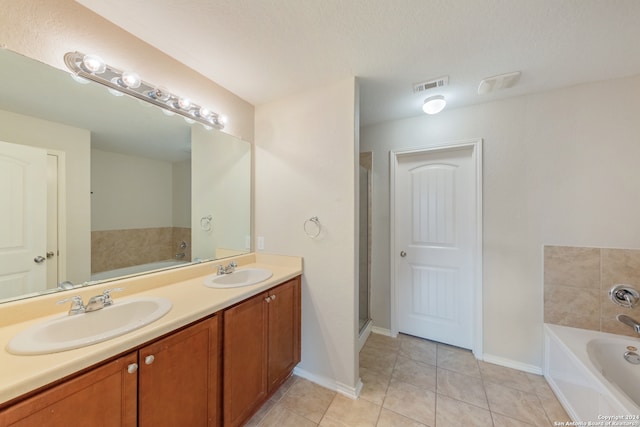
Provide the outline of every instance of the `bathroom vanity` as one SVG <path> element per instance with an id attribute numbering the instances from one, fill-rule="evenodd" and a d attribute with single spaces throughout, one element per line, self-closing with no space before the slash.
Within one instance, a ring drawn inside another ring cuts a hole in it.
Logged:
<path id="1" fill-rule="evenodd" d="M 59 353 L 35 355 L 12 355 L 4 350 L 0 357 L 0 426 L 41 426 L 92 425 L 127 426 L 239 426 L 248 420 L 291 374 L 300 359 L 301 279 L 302 268 L 300 258 L 250 255 L 236 258 L 240 267 L 257 266 L 274 272 L 272 278 L 254 285 L 228 289 L 213 289 L 203 286 L 203 279 L 212 273 L 211 264 L 195 266 L 117 282 L 132 295 L 153 295 L 168 298 L 173 304 L 171 311 L 161 319 L 140 329 L 104 342 Z M 14 334 L 43 318 L 0 327 L 0 339 L 4 347 Z M 160 283 L 171 281 L 162 275 L 182 275 L 182 280 L 154 287 L 152 282 Z M 96 293 L 95 286 L 88 294 Z"/>

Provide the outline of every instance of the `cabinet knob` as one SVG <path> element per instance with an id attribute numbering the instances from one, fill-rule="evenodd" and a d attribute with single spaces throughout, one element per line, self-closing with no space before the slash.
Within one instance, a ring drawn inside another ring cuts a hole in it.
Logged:
<path id="1" fill-rule="evenodd" d="M 271 297 L 266 297 L 265 300 L 267 303 L 271 301 Z"/>
<path id="2" fill-rule="evenodd" d="M 127 368 L 128 373 L 133 374 L 131 373 L 135 373 L 138 369 L 138 364 L 136 363 L 131 363 L 133 364 L 129 364 Z"/>
<path id="3" fill-rule="evenodd" d="M 150 355 L 145 357 L 145 364 L 149 365 L 153 363 L 155 359 L 156 358 L 152 355 Z"/>
<path id="4" fill-rule="evenodd" d="M 271 300 L 275 300 L 276 299 L 276 295 L 274 294 L 275 295 L 271 295 Z"/>

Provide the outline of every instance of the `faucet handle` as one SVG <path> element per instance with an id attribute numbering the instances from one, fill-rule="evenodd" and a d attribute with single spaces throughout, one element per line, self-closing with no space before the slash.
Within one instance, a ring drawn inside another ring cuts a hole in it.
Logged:
<path id="1" fill-rule="evenodd" d="M 104 306 L 108 306 L 113 304 L 114 302 L 111 297 L 111 292 L 119 292 L 125 289 L 121 287 L 119 288 L 105 289 L 103 292 L 103 302 Z"/>
<path id="2" fill-rule="evenodd" d="M 58 300 L 57 304 L 62 304 L 66 303 L 70 301 L 72 302 L 71 307 L 69 311 L 69 315 L 79 314 L 85 312 L 85 307 L 81 296 L 76 295 L 59 301 Z"/>

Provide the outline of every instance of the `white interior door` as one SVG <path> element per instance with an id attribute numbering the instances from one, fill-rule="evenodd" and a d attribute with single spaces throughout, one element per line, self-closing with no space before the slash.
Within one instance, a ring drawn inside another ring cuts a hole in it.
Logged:
<path id="1" fill-rule="evenodd" d="M 46 192 L 47 172 L 47 150 L 22 145 L 0 142 L 0 273 L 0 298 L 7 298 L 45 289 L 46 283 L 46 222 L 47 196 Z"/>
<path id="2" fill-rule="evenodd" d="M 395 268 L 396 311 L 398 331 L 440 342 L 471 349 L 474 342 L 474 295 L 477 234 L 476 225 L 476 166 L 473 146 L 417 152 L 398 156 L 394 182 L 394 192 Z"/>

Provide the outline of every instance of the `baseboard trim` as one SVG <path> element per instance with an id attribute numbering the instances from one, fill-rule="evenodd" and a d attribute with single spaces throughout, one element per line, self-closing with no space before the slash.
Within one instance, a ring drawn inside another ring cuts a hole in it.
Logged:
<path id="1" fill-rule="evenodd" d="M 364 385 L 359 377 L 355 387 L 348 386 L 342 383 L 326 377 L 316 375 L 298 367 L 295 367 L 293 373 L 300 377 L 308 380 L 323 387 L 336 392 L 352 399 L 357 399 Z"/>
<path id="2" fill-rule="evenodd" d="M 534 374 L 541 375 L 544 373 L 541 367 L 520 362 L 510 359 L 498 356 L 491 355 L 484 352 L 482 359 L 483 361 L 510 368 Z"/>
<path id="3" fill-rule="evenodd" d="M 397 335 L 396 336 L 392 335 L 391 330 L 389 329 L 379 327 L 375 326 L 372 326 L 372 332 L 378 334 L 387 336 L 395 338 Z"/>
<path id="4" fill-rule="evenodd" d="M 365 326 L 365 327 L 361 333 L 360 332 L 358 343 L 358 352 L 360 352 L 365 343 L 372 331 L 372 322 L 370 319 Z"/>

